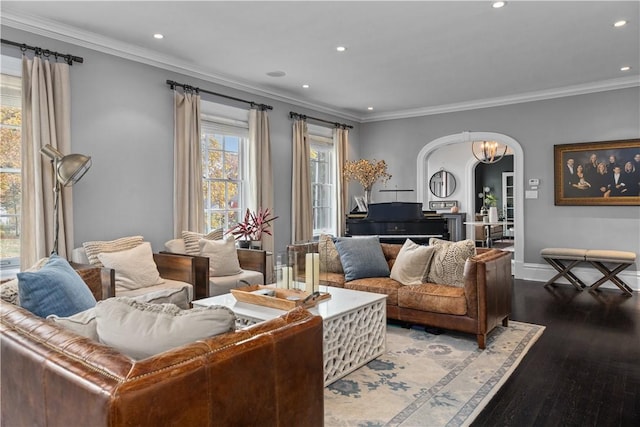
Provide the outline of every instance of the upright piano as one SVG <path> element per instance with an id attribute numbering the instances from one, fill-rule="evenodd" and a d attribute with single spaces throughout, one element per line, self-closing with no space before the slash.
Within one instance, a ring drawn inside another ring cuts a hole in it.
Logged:
<path id="1" fill-rule="evenodd" d="M 348 216 L 346 220 L 346 236 L 378 235 L 381 242 L 390 243 L 403 243 L 408 238 L 417 243 L 428 243 L 429 238 L 434 237 L 449 240 L 448 221 L 442 215 L 434 212 L 422 212 L 422 203 L 416 202 L 389 202 L 387 203 L 373 203 L 368 205 L 368 212 L 360 217 L 356 214 Z"/>

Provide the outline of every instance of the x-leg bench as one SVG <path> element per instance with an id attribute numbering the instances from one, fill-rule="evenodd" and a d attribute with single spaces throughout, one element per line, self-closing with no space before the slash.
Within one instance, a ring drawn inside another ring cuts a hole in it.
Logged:
<path id="1" fill-rule="evenodd" d="M 597 290 L 598 287 L 607 281 L 610 281 L 620 288 L 624 292 L 628 295 L 632 295 L 632 288 L 616 275 L 635 263 L 636 254 L 632 252 L 628 252 L 608 250 L 588 250 L 585 256 L 585 260 L 603 273 L 603 277 L 592 284 L 589 289 L 590 291 Z M 605 265 L 607 263 L 615 265 L 611 269 Z"/>
<path id="2" fill-rule="evenodd" d="M 558 273 L 546 282 L 544 286 L 548 286 L 554 284 L 556 280 L 562 277 L 566 278 L 576 289 L 581 290 L 587 286 L 584 282 L 577 277 L 571 270 L 581 262 L 585 261 L 586 251 L 582 249 L 562 248 L 545 248 L 541 250 L 541 257 L 554 268 Z"/>

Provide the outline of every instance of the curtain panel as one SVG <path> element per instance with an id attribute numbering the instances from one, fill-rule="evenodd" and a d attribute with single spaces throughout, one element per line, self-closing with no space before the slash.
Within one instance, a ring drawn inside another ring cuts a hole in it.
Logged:
<path id="1" fill-rule="evenodd" d="M 201 133 L 200 96 L 196 94 L 174 92 L 174 237 L 180 238 L 183 231 L 205 232 L 203 194 L 202 167 L 200 143 Z"/>
<path id="2" fill-rule="evenodd" d="M 348 141 L 349 129 L 335 128 L 333 132 L 335 158 L 336 160 L 336 174 L 335 178 L 336 188 L 336 226 L 337 236 L 344 236 L 346 225 L 346 214 L 348 207 L 348 200 L 347 183 L 344 177 L 344 164 L 346 160 L 348 148 Z"/>
<path id="3" fill-rule="evenodd" d="M 49 255 L 54 243 L 53 192 L 55 177 L 51 162 L 40 153 L 40 149 L 48 144 L 64 153 L 70 152 L 70 80 L 69 65 L 65 63 L 56 63 L 36 57 L 31 61 L 23 55 L 22 62 L 22 159 L 21 177 L 22 181 L 21 234 L 21 269 L 28 268 L 41 258 Z M 60 192 L 58 254 L 63 257 L 71 253 L 73 242 L 72 191 L 71 187 L 62 187 Z"/>
<path id="4" fill-rule="evenodd" d="M 250 210 L 255 211 L 259 209 L 269 209 L 275 216 L 274 207 L 274 195 L 271 150 L 269 120 L 267 112 L 253 108 L 249 112 L 249 148 L 248 152 L 249 166 L 249 170 L 248 187 L 246 205 Z M 272 222 L 270 232 L 274 235 L 262 234 L 262 249 L 273 252 L 274 248 L 275 228 Z"/>
<path id="5" fill-rule="evenodd" d="M 307 142 L 308 138 L 308 134 L 307 123 L 303 120 L 295 120 L 293 124 L 292 191 L 292 243 L 299 242 L 308 241 L 313 238 L 313 220 L 311 190 L 310 167 L 309 165 L 310 149 Z"/>

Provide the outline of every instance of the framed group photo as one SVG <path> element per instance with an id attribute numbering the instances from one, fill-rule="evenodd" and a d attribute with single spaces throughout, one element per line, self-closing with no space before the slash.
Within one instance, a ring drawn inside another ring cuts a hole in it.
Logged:
<path id="1" fill-rule="evenodd" d="M 640 138 L 631 140 L 609 141 L 554 145 L 554 185 L 555 205 L 640 205 Z"/>

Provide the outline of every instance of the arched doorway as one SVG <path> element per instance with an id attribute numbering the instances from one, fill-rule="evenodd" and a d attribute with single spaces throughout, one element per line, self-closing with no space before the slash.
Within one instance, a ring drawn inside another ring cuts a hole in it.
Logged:
<path id="1" fill-rule="evenodd" d="M 464 200 L 464 205 L 473 208 L 477 195 L 475 191 L 474 167 L 478 162 L 471 153 L 471 142 L 475 140 L 494 140 L 506 145 L 513 151 L 514 159 L 515 199 L 516 203 L 514 231 L 515 235 L 514 268 L 513 273 L 516 278 L 523 277 L 524 261 L 524 194 L 523 151 L 521 145 L 514 139 L 506 135 L 492 132 L 474 132 L 467 131 L 456 134 L 448 135 L 429 142 L 420 151 L 417 158 L 417 193 L 418 201 L 424 204 L 429 200 L 428 189 L 425 184 L 429 178 L 437 170 L 428 170 L 428 160 L 430 155 L 443 147 L 455 144 L 465 144 L 468 148 L 468 159 L 455 158 L 450 161 L 459 164 L 465 162 L 461 185 L 465 185 L 461 196 Z M 470 229 L 466 232 L 470 236 Z"/>

